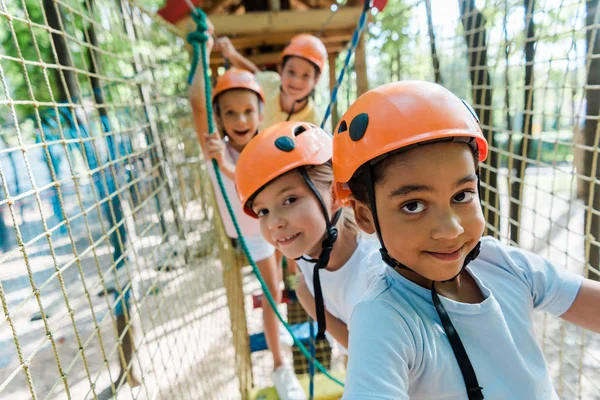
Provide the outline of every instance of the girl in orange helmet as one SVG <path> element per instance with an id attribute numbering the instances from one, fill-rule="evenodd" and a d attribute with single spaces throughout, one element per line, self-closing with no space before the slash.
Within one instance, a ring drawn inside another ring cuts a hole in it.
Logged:
<path id="1" fill-rule="evenodd" d="M 223 53 L 233 66 L 251 71 L 255 74 L 265 94 L 266 100 L 264 111 L 264 117 L 261 127 L 266 128 L 276 123 L 290 120 L 309 122 L 317 125 L 321 123 L 322 115 L 317 109 L 311 96 L 321 76 L 327 56 L 327 49 L 321 40 L 314 36 L 307 34 L 300 34 L 293 37 L 289 44 L 285 47 L 281 55 L 280 74 L 270 71 L 261 72 L 259 68 L 239 53 L 227 37 L 222 37 L 216 40 L 215 48 Z M 293 260 L 287 260 L 290 273 L 296 271 L 296 266 Z M 278 263 L 280 263 L 281 254 L 277 251 Z"/>
<path id="2" fill-rule="evenodd" d="M 322 41 L 313 35 L 305 34 L 300 34 L 293 37 L 289 44 L 285 47 L 281 55 L 280 74 L 269 71 L 262 72 L 251 62 L 238 53 L 228 37 L 222 37 L 216 40 L 216 47 L 235 67 L 244 68 L 255 73 L 266 97 L 265 116 L 262 126 L 266 128 L 276 123 L 289 120 L 309 122 L 315 124 L 320 124 L 322 116 L 317 110 L 311 96 L 321 76 L 327 56 L 327 50 Z"/>
<path id="3" fill-rule="evenodd" d="M 234 178 L 239 157 L 253 137 L 257 134 L 263 118 L 264 97 L 261 89 L 253 74 L 245 70 L 235 69 L 228 70 L 224 75 L 218 78 L 212 97 L 215 120 L 219 133 L 208 135 L 208 124 L 202 63 L 200 63 L 190 90 L 190 99 L 195 127 L 204 155 L 215 192 L 218 207 L 228 236 L 235 242 L 238 238 L 216 179 L 210 159 L 215 159 L 219 166 L 226 192 L 251 254 L 257 265 L 270 291 L 277 302 L 281 301 L 281 289 L 282 279 L 274 252 L 274 247 L 262 238 L 257 221 L 244 214 L 235 190 Z M 300 384 L 289 365 L 284 363 L 280 346 L 281 338 L 288 340 L 290 346 L 291 338 L 285 331 L 280 339 L 279 321 L 266 300 L 263 304 L 263 314 L 264 332 L 268 346 L 273 356 L 274 370 L 272 377 L 281 399 L 302 400 L 306 397 Z M 209 54 L 211 42 L 206 45 Z"/>
<path id="4" fill-rule="evenodd" d="M 349 362 L 344 399 L 558 399 L 540 347 L 535 338 L 532 317 L 534 309 L 546 311 L 585 328 L 600 332 L 600 313 L 596 310 L 600 299 L 600 284 L 569 273 L 537 255 L 506 245 L 491 237 L 482 237 L 485 225 L 479 195 L 479 163 L 486 159 L 488 147 L 474 112 L 467 104 L 439 85 L 425 82 L 405 81 L 381 86 L 362 95 L 350 107 L 340 121 L 334 137 L 333 164 L 339 199 L 352 205 L 357 224 L 368 233 L 376 233 L 379 239 L 382 264 L 389 266 L 355 308 L 350 325 Z"/>
<path id="5" fill-rule="evenodd" d="M 250 216 L 258 219 L 263 237 L 290 259 L 297 259 L 302 275 L 296 292 L 303 307 L 318 323 L 318 338 L 324 338 L 325 328 L 346 350 L 348 344 L 348 334 L 347 325 L 353 308 L 381 268 L 367 268 L 369 256 L 378 256 L 376 242 L 360 235 L 349 210 L 343 211 L 333 192 L 333 173 L 331 164 L 332 138 L 317 126 L 309 123 L 288 121 L 276 124 L 262 131 L 260 135 L 251 141 L 239 159 L 236 180 L 237 191 L 245 212 Z"/>

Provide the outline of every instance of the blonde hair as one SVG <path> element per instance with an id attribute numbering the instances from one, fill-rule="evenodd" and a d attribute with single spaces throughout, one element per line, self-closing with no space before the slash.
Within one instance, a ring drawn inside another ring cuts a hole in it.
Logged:
<path id="1" fill-rule="evenodd" d="M 333 170 L 330 163 L 326 163 L 321 165 L 305 167 L 308 176 L 318 190 L 322 192 L 331 190 L 334 181 Z M 356 223 L 353 211 L 347 207 L 342 208 L 342 213 L 336 226 L 340 229 L 347 230 L 353 234 L 360 234 L 360 229 Z M 329 215 L 329 219 L 334 216 Z"/>

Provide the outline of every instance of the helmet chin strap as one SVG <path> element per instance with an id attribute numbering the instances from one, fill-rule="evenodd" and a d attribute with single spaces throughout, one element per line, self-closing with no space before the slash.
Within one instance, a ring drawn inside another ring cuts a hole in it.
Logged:
<path id="1" fill-rule="evenodd" d="M 482 400 L 484 397 L 473 367 L 467 354 L 463 344 L 448 314 L 439 297 L 435 288 L 435 281 L 432 281 L 431 290 L 433 303 L 449 341 L 463 377 L 469 400 Z M 401 270 L 408 270 L 418 275 L 422 276 L 417 272 L 396 260 L 390 255 L 384 243 L 381 232 L 377 212 L 374 185 L 371 165 L 367 163 L 361 168 L 366 186 L 368 199 L 372 214 L 376 232 L 381 245 L 380 252 L 384 262 L 398 272 Z M 455 280 L 464 270 L 467 265 L 479 255 L 480 249 L 480 242 L 475 246 L 466 257 L 462 267 L 458 273 L 453 277 L 443 282 L 447 282 Z M 480 192 L 480 183 L 479 174 L 477 174 L 478 195 Z"/>
<path id="2" fill-rule="evenodd" d="M 315 264 L 313 271 L 313 284 L 318 327 L 317 340 L 325 338 L 326 324 L 324 300 L 320 280 L 319 271 L 327 267 L 333 247 L 338 237 L 338 229 L 335 227 L 341 215 L 342 209 L 337 210 L 332 219 L 330 220 L 328 211 L 325 203 L 320 193 L 317 189 L 304 168 L 300 168 L 299 171 L 309 187 L 313 191 L 317 198 L 326 221 L 326 232 L 324 240 L 322 242 L 322 249 L 318 258 L 305 258 L 303 255 L 295 260 L 301 259 Z"/>
<path id="3" fill-rule="evenodd" d="M 291 111 L 289 113 L 286 119 L 286 121 L 289 121 L 294 113 L 295 111 L 295 107 L 297 103 L 301 103 L 307 100 L 311 96 L 312 92 L 306 96 L 300 99 L 294 101 L 294 102 L 292 105 Z M 280 92 L 284 94 L 282 86 L 280 86 Z"/>

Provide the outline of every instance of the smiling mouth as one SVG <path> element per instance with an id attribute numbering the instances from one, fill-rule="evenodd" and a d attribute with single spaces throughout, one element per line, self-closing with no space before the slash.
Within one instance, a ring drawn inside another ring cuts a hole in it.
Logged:
<path id="1" fill-rule="evenodd" d="M 281 245 L 285 245 L 289 244 L 293 241 L 298 237 L 300 233 L 297 233 L 295 234 L 283 237 L 280 238 L 276 240 L 277 243 Z"/>
<path id="2" fill-rule="evenodd" d="M 236 135 L 243 136 L 249 133 L 250 132 L 249 128 L 248 130 L 240 131 L 235 130 L 233 131 Z"/>
<path id="3" fill-rule="evenodd" d="M 462 246 L 457 249 L 453 251 L 435 252 L 431 252 L 427 251 L 428 254 L 442 261 L 455 261 L 459 259 L 462 253 L 462 250 L 463 246 Z"/>

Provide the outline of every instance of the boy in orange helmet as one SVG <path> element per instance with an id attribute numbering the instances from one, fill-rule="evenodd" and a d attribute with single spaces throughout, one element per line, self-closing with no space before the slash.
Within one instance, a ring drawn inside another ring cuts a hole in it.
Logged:
<path id="1" fill-rule="evenodd" d="M 540 347 L 535 338 L 532 315 L 534 310 L 542 310 L 590 330 L 600 333 L 600 313 L 596 310 L 600 300 L 600 283 L 569 273 L 537 255 L 506 245 L 490 237 L 482 237 L 485 225 L 479 197 L 479 163 L 486 159 L 488 146 L 472 108 L 441 86 L 428 82 L 404 81 L 385 85 L 363 94 L 347 111 L 335 131 L 333 161 L 339 197 L 351 204 L 358 224 L 365 232 L 378 234 L 382 262 L 390 267 L 373 285 L 354 310 L 350 324 L 349 363 L 344 398 L 349 399 L 558 399 Z"/>
<path id="2" fill-rule="evenodd" d="M 281 288 L 282 278 L 274 252 L 274 247 L 261 237 L 258 224 L 256 220 L 244 214 L 235 189 L 234 178 L 238 159 L 246 146 L 257 133 L 263 118 L 264 97 L 261 89 L 253 74 L 245 70 L 231 69 L 218 79 L 213 92 L 212 100 L 216 125 L 220 133 L 208 134 L 208 121 L 203 74 L 203 66 L 200 62 L 190 90 L 190 99 L 195 127 L 215 190 L 218 208 L 225 226 L 227 235 L 237 241 L 237 235 L 222 195 L 219 189 L 210 159 L 215 159 L 219 166 L 226 192 L 251 254 L 276 302 L 281 302 Z M 306 396 L 290 365 L 285 364 L 281 353 L 279 324 L 275 313 L 266 300 L 263 304 L 263 324 L 267 344 L 273 356 L 274 370 L 271 376 L 280 398 L 287 400 L 304 400 Z M 207 43 L 207 54 L 211 53 L 212 41 Z M 288 335 L 283 337 L 292 339 Z"/>

